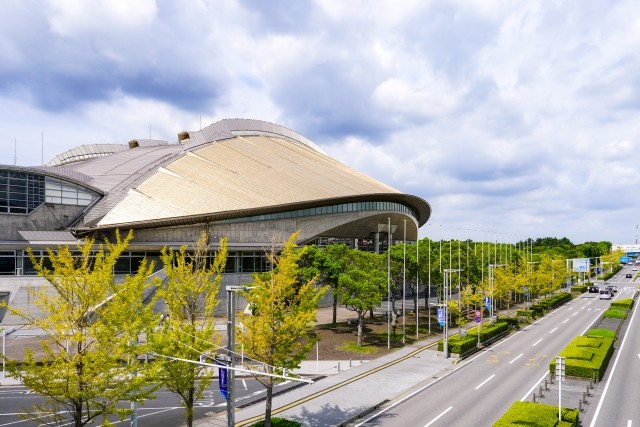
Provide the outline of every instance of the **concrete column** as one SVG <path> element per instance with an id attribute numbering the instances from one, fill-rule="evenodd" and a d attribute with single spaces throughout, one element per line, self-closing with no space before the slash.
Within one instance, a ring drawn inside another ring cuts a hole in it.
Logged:
<path id="1" fill-rule="evenodd" d="M 380 253 L 379 246 L 379 232 L 375 232 L 374 235 L 374 245 L 375 253 L 378 254 Z"/>

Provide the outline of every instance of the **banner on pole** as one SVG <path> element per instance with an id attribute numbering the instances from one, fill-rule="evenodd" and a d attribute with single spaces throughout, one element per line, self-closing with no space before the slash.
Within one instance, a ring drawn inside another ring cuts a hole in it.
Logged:
<path id="1" fill-rule="evenodd" d="M 228 370 L 224 364 L 218 361 L 217 363 L 221 366 L 218 368 L 219 372 L 219 388 L 221 393 L 225 400 L 229 399 L 228 398 L 227 388 L 228 380 L 227 378 Z"/>

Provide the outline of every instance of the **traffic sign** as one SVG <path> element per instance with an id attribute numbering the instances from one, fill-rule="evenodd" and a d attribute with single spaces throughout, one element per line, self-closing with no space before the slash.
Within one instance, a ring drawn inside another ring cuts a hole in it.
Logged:
<path id="1" fill-rule="evenodd" d="M 476 323 L 480 323 L 481 319 L 481 312 L 480 310 L 476 310 L 474 314 L 475 321 Z"/>
<path id="2" fill-rule="evenodd" d="M 491 297 L 485 297 L 484 299 L 484 303 L 487 309 L 490 309 L 491 307 Z"/>

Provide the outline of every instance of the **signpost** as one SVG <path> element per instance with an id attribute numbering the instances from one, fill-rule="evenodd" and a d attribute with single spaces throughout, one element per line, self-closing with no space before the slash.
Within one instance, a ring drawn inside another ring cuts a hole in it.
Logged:
<path id="1" fill-rule="evenodd" d="M 555 368 L 556 380 L 558 381 L 559 391 L 559 403 L 558 416 L 558 420 L 561 421 L 561 384 L 565 377 L 565 358 L 557 355 L 556 360 L 556 364 Z"/>

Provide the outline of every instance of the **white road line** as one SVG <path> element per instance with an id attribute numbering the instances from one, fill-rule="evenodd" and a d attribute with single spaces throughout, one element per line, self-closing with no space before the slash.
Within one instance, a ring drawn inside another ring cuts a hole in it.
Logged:
<path id="1" fill-rule="evenodd" d="M 430 422 L 423 427 L 428 427 L 430 426 L 440 418 L 443 416 L 453 408 L 451 407 L 449 407 Z"/>
<path id="2" fill-rule="evenodd" d="M 532 346 L 535 346 L 542 341 L 544 340 L 542 338 L 540 339 L 533 344 Z"/>
<path id="3" fill-rule="evenodd" d="M 476 387 L 475 386 L 475 390 L 478 390 L 480 388 L 489 381 L 495 377 L 495 374 L 488 378 Z"/>
<path id="4" fill-rule="evenodd" d="M 557 330 L 559 328 L 557 327 L 553 329 L 548 333 L 551 334 Z"/>
<path id="5" fill-rule="evenodd" d="M 578 314 L 576 311 L 573 315 L 574 316 Z"/>
<path id="6" fill-rule="evenodd" d="M 545 373 L 533 386 L 520 400 L 521 401 L 525 401 L 531 396 L 533 392 L 541 381 L 545 379 L 549 374 L 549 373 L 548 369 Z"/>
<path id="7" fill-rule="evenodd" d="M 562 324 L 566 323 L 569 319 L 568 318 L 566 319 L 562 322 Z"/>
<path id="8" fill-rule="evenodd" d="M 248 390 L 248 387 L 246 382 L 245 379 L 242 379 L 242 383 L 244 387 L 245 390 Z"/>
<path id="9" fill-rule="evenodd" d="M 521 357 L 522 355 L 523 357 L 523 353 L 520 354 L 508 363 L 511 364 Z"/>
<path id="10" fill-rule="evenodd" d="M 627 427 L 631 427 L 632 425 L 632 420 L 628 420 Z"/>

